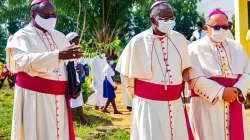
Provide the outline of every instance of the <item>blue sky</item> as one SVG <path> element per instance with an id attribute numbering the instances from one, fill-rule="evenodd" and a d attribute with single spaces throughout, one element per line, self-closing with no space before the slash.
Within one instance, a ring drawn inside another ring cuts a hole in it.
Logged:
<path id="1" fill-rule="evenodd" d="M 198 6 L 197 11 L 200 13 L 205 13 L 205 17 L 207 16 L 209 12 L 216 8 L 221 8 L 221 10 L 223 10 L 231 19 L 231 17 L 234 13 L 234 0 L 202 0 L 202 2 L 197 4 L 199 5 Z"/>

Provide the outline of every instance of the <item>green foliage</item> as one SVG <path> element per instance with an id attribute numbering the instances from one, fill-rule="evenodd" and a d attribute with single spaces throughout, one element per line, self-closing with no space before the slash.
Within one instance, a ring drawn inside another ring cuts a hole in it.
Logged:
<path id="1" fill-rule="evenodd" d="M 85 83 L 83 83 L 82 87 L 82 91 L 83 99 L 84 103 L 86 103 L 88 99 L 88 98 L 93 92 L 93 91 L 90 87 L 90 86 L 92 82 L 92 78 L 90 77 L 86 77 L 85 79 Z"/>
<path id="2" fill-rule="evenodd" d="M 234 37 L 235 37 L 235 14 L 233 14 L 231 19 L 232 25 L 231 31 Z"/>
<path id="3" fill-rule="evenodd" d="M 11 127 L 12 115 L 13 101 L 13 90 L 9 90 L 5 88 L 7 88 L 6 82 L 2 90 L 0 89 L 0 121 L 0 139 L 3 140 L 8 140 L 10 139 Z"/>
<path id="4" fill-rule="evenodd" d="M 179 32 L 186 32 L 190 37 L 192 33 L 193 32 L 193 28 L 197 21 L 201 21 L 204 22 L 204 15 L 199 15 L 197 11 L 196 12 L 197 6 L 197 0 L 166 0 L 172 7 L 174 11 L 174 14 L 176 18 L 176 25 L 174 29 Z M 130 37 L 143 31 L 151 26 L 151 23 L 149 14 L 148 9 L 149 9 L 151 5 L 155 0 L 149 0 L 147 1 L 146 1 L 142 4 L 137 4 L 133 10 L 131 12 L 133 21 L 131 27 L 129 27 L 129 32 L 128 30 Z"/>

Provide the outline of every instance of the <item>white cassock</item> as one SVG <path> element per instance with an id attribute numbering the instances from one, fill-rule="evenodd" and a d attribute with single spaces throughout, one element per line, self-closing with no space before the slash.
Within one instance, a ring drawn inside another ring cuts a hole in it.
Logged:
<path id="1" fill-rule="evenodd" d="M 100 106 L 105 106 L 107 99 L 103 97 L 103 81 L 105 77 L 104 76 L 103 70 L 105 66 L 107 63 L 106 58 L 102 58 L 99 56 L 98 56 L 94 58 L 92 63 L 93 67 L 92 65 L 93 84 L 93 87 L 95 91 L 88 99 L 87 104 L 102 107 Z"/>
<path id="2" fill-rule="evenodd" d="M 153 29 L 151 28 L 134 37 L 128 44 L 122 54 L 118 62 L 116 69 L 123 77 L 124 85 L 127 89 L 128 98 L 133 99 L 133 103 L 131 129 L 131 140 L 172 140 L 170 139 L 179 140 L 193 140 L 193 138 L 187 115 L 181 97 L 182 81 L 183 83 L 182 71 L 189 67 L 190 63 L 187 49 L 186 40 L 182 34 L 172 31 L 167 38 L 165 35 L 161 40 L 157 36 L 153 35 Z M 164 82 L 166 79 L 166 91 L 165 89 Z"/>
<path id="3" fill-rule="evenodd" d="M 248 88 L 250 84 L 250 64 L 246 53 L 241 45 L 234 40 L 228 39 L 222 44 L 216 44 L 207 37 L 204 38 L 188 46 L 192 65 L 192 68 L 189 69 L 190 89 L 192 89 L 192 94 L 190 110 L 190 114 L 191 126 L 196 140 L 250 140 L 249 134 L 247 126 L 247 122 L 244 105 L 237 101 L 229 104 L 222 99 L 222 95 L 225 87 L 238 87 L 246 98 Z"/>
<path id="4" fill-rule="evenodd" d="M 67 76 L 65 62 L 58 59 L 59 51 L 70 45 L 65 36 L 61 33 L 55 30 L 50 33 L 44 33 L 30 24 L 26 28 L 21 29 L 9 38 L 6 49 L 7 56 L 6 57 L 8 69 L 12 72 L 17 74 L 15 89 L 12 126 L 11 140 L 18 140 L 70 140 L 74 139 L 73 131 L 72 116 L 68 115 L 70 110 L 68 99 L 66 100 L 65 95 L 67 91 Z"/>

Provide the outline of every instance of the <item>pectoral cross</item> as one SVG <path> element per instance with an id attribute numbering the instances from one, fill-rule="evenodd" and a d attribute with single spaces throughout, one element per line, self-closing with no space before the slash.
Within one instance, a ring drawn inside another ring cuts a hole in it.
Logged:
<path id="1" fill-rule="evenodd" d="M 224 58 L 222 58 L 222 62 L 223 64 L 221 68 L 222 74 L 224 76 L 226 71 L 230 70 L 229 69 L 227 65 L 224 63 L 226 63 L 226 59 Z"/>
<path id="2" fill-rule="evenodd" d="M 160 82 L 163 83 L 164 83 L 164 90 L 167 90 L 167 82 L 165 78 L 164 79 L 164 80 Z"/>
<path id="3" fill-rule="evenodd" d="M 229 69 L 228 66 L 224 65 L 221 67 L 222 75 L 224 76 L 226 71 L 230 70 Z"/>

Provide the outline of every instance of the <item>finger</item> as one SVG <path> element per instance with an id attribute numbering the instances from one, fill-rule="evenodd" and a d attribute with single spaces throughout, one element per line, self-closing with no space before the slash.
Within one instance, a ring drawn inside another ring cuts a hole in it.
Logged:
<path id="1" fill-rule="evenodd" d="M 75 43 L 74 43 L 70 45 L 70 47 L 74 47 L 75 45 Z"/>
<path id="2" fill-rule="evenodd" d="M 82 47 L 73 47 L 68 49 L 70 51 L 72 51 L 77 50 L 81 48 Z"/>

